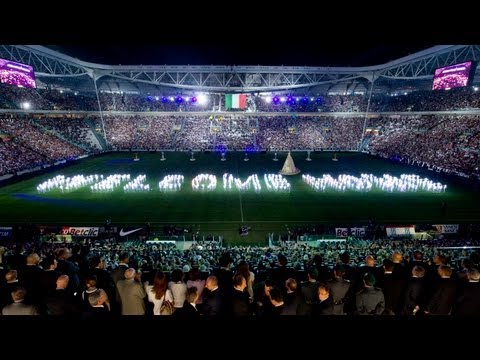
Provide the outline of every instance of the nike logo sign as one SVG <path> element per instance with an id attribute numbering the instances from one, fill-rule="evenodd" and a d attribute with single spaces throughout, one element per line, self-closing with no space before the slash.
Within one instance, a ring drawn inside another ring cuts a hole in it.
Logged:
<path id="1" fill-rule="evenodd" d="M 123 230 L 123 228 L 122 228 L 119 233 L 120 236 L 126 236 L 133 233 L 143 229 L 144 228 L 140 228 L 125 232 Z"/>

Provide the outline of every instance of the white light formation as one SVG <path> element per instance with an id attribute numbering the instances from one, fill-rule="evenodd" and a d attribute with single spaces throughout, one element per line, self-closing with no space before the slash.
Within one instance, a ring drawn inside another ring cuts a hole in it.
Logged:
<path id="1" fill-rule="evenodd" d="M 266 184 L 268 191 L 287 191 L 289 192 L 291 188 L 290 183 L 282 176 L 284 175 L 274 174 L 265 174 L 264 176 L 264 180 Z"/>
<path id="2" fill-rule="evenodd" d="M 63 175 L 59 175 L 51 179 L 45 181 L 37 186 L 37 192 L 43 193 L 54 190 L 59 190 L 63 192 L 67 192 L 74 191 L 82 187 L 90 185 L 103 179 L 103 175 L 99 175 L 95 174 L 96 175 L 83 176 L 85 175 L 76 175 L 72 177 L 66 177 Z"/>
<path id="3" fill-rule="evenodd" d="M 234 185 L 236 189 L 242 191 L 253 189 L 256 193 L 261 191 L 261 186 L 257 174 L 254 174 L 248 177 L 245 182 L 242 182 L 240 178 L 235 178 L 232 174 L 226 173 L 223 176 L 223 186 L 224 190 L 231 190 Z"/>
<path id="4" fill-rule="evenodd" d="M 338 192 L 343 191 L 347 191 L 367 192 L 376 189 L 389 192 L 415 192 L 419 191 L 436 192 L 445 192 L 447 186 L 439 182 L 435 182 L 427 178 L 420 178 L 420 176 L 411 174 L 402 174 L 398 177 L 385 174 L 380 178 L 371 174 L 361 174 L 360 178 L 350 175 L 343 174 L 334 179 L 329 173 L 319 178 L 309 175 L 302 175 L 303 181 L 317 191 L 333 190 Z"/>
<path id="5" fill-rule="evenodd" d="M 103 180 L 91 186 L 90 187 L 93 193 L 94 192 L 112 192 L 113 190 L 121 185 L 121 182 L 130 181 L 130 174 L 114 174 L 109 176 Z"/>
<path id="6" fill-rule="evenodd" d="M 184 176 L 175 174 L 176 175 L 166 175 L 163 179 L 163 180 L 159 182 L 159 187 L 160 191 L 176 191 L 180 190 L 182 184 L 183 184 L 184 180 Z"/>
<path id="7" fill-rule="evenodd" d="M 150 185 L 148 184 L 144 184 L 144 183 L 146 179 L 146 175 L 139 175 L 134 179 L 126 184 L 123 188 L 125 193 L 126 192 L 146 192 L 150 191 Z"/>
<path id="8" fill-rule="evenodd" d="M 415 192 L 420 191 L 438 193 L 446 191 L 447 185 L 412 174 L 401 174 L 398 178 L 385 173 L 381 178 L 370 174 L 363 174 L 359 177 L 345 174 L 339 175 L 335 178 L 329 174 L 325 174 L 320 177 L 316 177 L 306 174 L 301 177 L 305 183 L 317 191 L 331 191 L 342 192 L 347 191 L 368 192 L 374 190 L 389 192 Z M 109 176 L 96 174 L 88 176 L 81 174 L 70 177 L 59 175 L 40 183 L 36 188 L 37 192 L 42 193 L 53 191 L 60 191 L 64 193 L 74 191 L 84 187 L 89 187 L 92 192 L 112 192 L 123 184 L 123 192 L 147 192 L 151 190 L 150 186 L 147 182 L 147 177 L 143 173 L 132 180 L 130 174 L 114 174 Z M 257 194 L 263 189 L 257 174 L 253 174 L 244 181 L 227 172 L 223 176 L 223 189 L 226 191 L 234 189 L 242 191 L 254 190 Z M 291 191 L 291 186 L 287 179 L 279 174 L 264 174 L 264 181 L 268 191 L 287 192 Z M 217 184 L 217 179 L 215 175 L 209 174 L 200 174 L 193 178 L 191 183 L 193 191 L 215 191 Z M 174 174 L 176 175 L 166 175 L 158 184 L 160 191 L 179 191 L 184 181 L 184 175 Z"/>
<path id="9" fill-rule="evenodd" d="M 216 189 L 217 183 L 217 179 L 215 175 L 209 174 L 198 174 L 192 181 L 192 189 L 195 191 L 212 191 Z"/>

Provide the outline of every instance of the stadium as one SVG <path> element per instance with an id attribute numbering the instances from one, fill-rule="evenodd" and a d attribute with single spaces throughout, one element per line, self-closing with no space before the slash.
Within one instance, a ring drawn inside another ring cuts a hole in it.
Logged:
<path id="1" fill-rule="evenodd" d="M 103 307 L 106 294 L 114 312 L 129 315 L 159 314 L 168 296 L 179 316 L 191 316 L 182 303 L 223 302 L 222 315 L 282 316 L 278 307 L 293 315 L 372 314 L 477 314 L 480 307 L 478 290 L 462 283 L 479 285 L 477 244 L 479 211 L 480 100 L 477 69 L 480 47 L 473 45 L 438 45 L 386 63 L 360 67 L 334 67 L 241 65 L 111 65 L 88 62 L 47 47 L 35 45 L 0 45 L 0 234 L 3 263 L 3 307 L 11 303 L 8 288 L 32 310 L 45 314 L 64 314 L 65 310 L 41 301 L 50 294 L 38 284 L 47 268 L 56 272 L 56 285 L 83 296 L 74 312 L 94 316 L 87 306 Z M 425 277 L 425 291 L 414 300 L 406 298 L 413 274 L 414 279 Z M 384 299 L 376 304 L 356 296 L 364 287 Z M 139 305 L 129 298 L 131 291 L 145 292 Z M 290 306 L 298 283 L 299 300 L 295 310 Z M 22 289 L 9 287 L 9 280 L 18 277 Z M 212 299 L 217 282 L 225 297 Z M 209 307 L 193 309 L 207 316 L 214 315 Z M 438 300 L 437 288 L 450 293 L 445 300 Z M 461 303 L 468 288 L 472 303 Z M 136 290 L 122 283 L 135 278 Z M 339 279 L 347 283 L 333 287 L 332 283 Z M 243 294 L 229 293 L 233 286 Z M 439 279 L 448 278 L 452 283 L 444 284 Z"/>

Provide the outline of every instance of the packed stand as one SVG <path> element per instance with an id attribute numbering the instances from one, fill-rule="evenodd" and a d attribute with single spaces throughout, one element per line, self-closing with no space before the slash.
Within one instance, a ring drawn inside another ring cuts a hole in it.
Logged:
<path id="1" fill-rule="evenodd" d="M 192 96 L 167 94 L 145 94 L 121 92 L 109 92 L 101 91 L 99 95 L 102 111 L 146 111 L 172 112 L 211 111 L 215 108 L 228 111 L 269 112 L 361 112 L 367 111 L 368 96 L 356 94 L 344 95 L 316 95 L 275 94 L 269 97 L 252 95 L 247 95 L 247 106 L 246 110 L 236 109 L 225 109 L 224 96 L 211 95 L 207 96 L 206 103 L 192 102 Z M 389 94 L 372 94 L 369 112 L 448 111 L 480 109 L 480 96 L 478 91 L 471 87 L 464 87 L 443 91 L 422 90 L 414 91 L 400 91 Z M 0 109 L 22 109 L 25 102 L 30 103 L 32 109 L 41 110 L 59 110 L 98 111 L 98 103 L 95 91 L 81 91 L 49 88 L 43 89 L 34 89 L 20 88 L 10 85 L 0 84 Z"/>
<path id="2" fill-rule="evenodd" d="M 209 117 L 211 130 L 214 136 L 215 149 L 226 149 L 230 150 L 243 151 L 246 149 L 256 149 L 257 147 L 255 143 L 255 134 L 257 131 L 257 124 L 256 119 L 252 119 L 240 117 L 225 117 L 222 116 L 211 119 Z"/>
<path id="3" fill-rule="evenodd" d="M 370 111 L 376 112 L 377 111 L 399 112 L 416 111 L 446 111 L 469 110 L 480 108 L 480 94 L 471 87 L 465 87 L 461 88 L 455 88 L 448 91 L 437 91 L 424 90 L 409 92 L 406 94 L 397 94 L 377 96 L 372 100 Z"/>
<path id="4" fill-rule="evenodd" d="M 40 118 L 34 118 L 34 122 L 44 128 L 48 131 L 52 131 L 61 137 L 76 145 L 85 149 L 91 153 L 100 151 L 101 147 L 98 141 L 94 136 L 90 128 L 87 123 L 85 118 L 69 117 L 61 117 L 49 118 L 44 117 Z"/>
<path id="5" fill-rule="evenodd" d="M 85 151 L 51 134 L 45 132 L 33 125 L 31 120 L 11 116 L 9 117 L 5 116 L 4 118 L 0 118 L 0 133 L 6 135 L 11 140 L 2 144 L 6 153 L 1 155 L 9 165 L 3 166 L 7 172 L 23 169 L 29 169 L 38 165 L 57 161 L 70 159 L 85 154 Z"/>
<path id="6" fill-rule="evenodd" d="M 236 317 L 253 316 L 269 318 L 288 315 L 311 317 L 327 315 L 392 315 L 415 316 L 449 315 L 464 316 L 480 315 L 480 256 L 477 250 L 480 241 L 463 239 L 421 240 L 350 240 L 343 242 L 325 242 L 314 248 L 303 243 L 286 242 L 274 247 L 237 246 L 226 249 L 216 242 L 197 242 L 189 250 L 181 251 L 171 244 L 148 244 L 136 241 L 117 243 L 113 241 L 84 241 L 78 244 L 60 244 L 40 243 L 8 244 L 0 248 L 0 306 L 3 315 L 30 315 L 67 316 L 87 319 L 94 318 L 110 318 L 122 315 L 149 317 L 159 315 L 181 318 Z"/>
<path id="7" fill-rule="evenodd" d="M 31 150 L 23 146 L 14 139 L 6 140 L 8 138 L 4 138 L 0 143 L 0 176 L 7 174 L 13 174 L 21 170 L 33 168 L 40 166 L 46 162 L 46 157 Z"/>
<path id="8" fill-rule="evenodd" d="M 480 118 L 476 116 L 465 115 L 461 116 L 450 115 L 452 116 L 410 116 L 383 118 L 383 124 L 376 121 L 376 125 L 381 129 L 379 135 L 371 138 L 367 149 L 374 154 L 389 158 L 394 158 L 415 165 L 464 176 L 468 176 L 478 173 L 478 147 L 480 135 Z"/>

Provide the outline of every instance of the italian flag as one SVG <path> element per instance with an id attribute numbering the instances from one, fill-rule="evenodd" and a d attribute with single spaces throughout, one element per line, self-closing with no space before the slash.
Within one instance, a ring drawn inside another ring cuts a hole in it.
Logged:
<path id="1" fill-rule="evenodd" d="M 228 109 L 246 109 L 246 94 L 225 94 L 225 108 Z"/>

